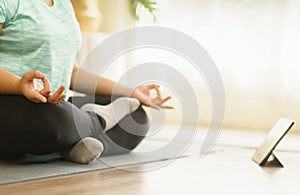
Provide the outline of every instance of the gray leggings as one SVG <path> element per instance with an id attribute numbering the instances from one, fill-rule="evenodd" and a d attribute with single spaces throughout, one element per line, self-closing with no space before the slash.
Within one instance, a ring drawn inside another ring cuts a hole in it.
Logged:
<path id="1" fill-rule="evenodd" d="M 79 107 L 86 103 L 95 103 L 103 105 L 108 104 L 117 97 L 102 96 L 90 97 L 77 97 L 69 100 L 69 102 L 62 102 L 56 105 L 52 104 L 34 103 L 21 96 L 9 95 L 0 95 L 0 158 L 9 158 L 27 153 L 38 155 L 53 153 L 72 146 L 84 137 L 93 137 L 101 141 L 104 145 L 104 150 L 103 155 L 110 155 L 128 153 L 138 145 L 144 138 L 149 128 L 148 119 L 144 110 L 140 107 L 130 115 L 128 115 L 121 120 L 119 126 L 118 124 L 104 134 L 105 121 L 100 117 L 93 113 L 80 111 Z M 123 129 L 131 129 L 139 134 L 133 134 Z M 135 121 L 133 124 L 132 119 Z"/>

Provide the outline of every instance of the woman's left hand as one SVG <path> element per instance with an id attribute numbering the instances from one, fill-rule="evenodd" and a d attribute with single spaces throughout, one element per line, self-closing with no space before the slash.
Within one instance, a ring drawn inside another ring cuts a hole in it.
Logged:
<path id="1" fill-rule="evenodd" d="M 164 105 L 170 98 L 171 100 L 171 96 L 168 96 L 164 98 L 161 97 L 160 88 L 159 90 L 159 85 L 151 84 L 149 85 L 143 86 L 139 86 L 133 90 L 133 91 L 130 97 L 138 99 L 142 104 L 156 109 L 158 110 L 162 108 L 165 109 L 173 109 L 173 107 Z M 155 90 L 156 92 L 156 96 L 155 98 L 151 98 L 150 93 L 151 90 Z"/>

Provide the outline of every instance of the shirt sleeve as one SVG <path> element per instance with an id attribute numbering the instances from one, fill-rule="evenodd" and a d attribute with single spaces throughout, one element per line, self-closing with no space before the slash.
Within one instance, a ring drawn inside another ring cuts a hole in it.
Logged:
<path id="1" fill-rule="evenodd" d="M 13 19 L 15 16 L 19 7 L 20 1 L 21 0 L 0 0 L 0 23 L 6 23 Z"/>

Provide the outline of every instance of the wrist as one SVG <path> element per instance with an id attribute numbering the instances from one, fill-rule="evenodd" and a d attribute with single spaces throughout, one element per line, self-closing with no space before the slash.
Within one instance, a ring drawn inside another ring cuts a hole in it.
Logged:
<path id="1" fill-rule="evenodd" d="M 131 97 L 134 92 L 135 89 L 127 86 L 122 85 L 118 83 L 119 84 L 116 84 L 112 92 L 112 95 L 122 96 L 127 97 Z"/>
<path id="2" fill-rule="evenodd" d="M 24 94 L 21 87 L 21 80 L 19 77 L 19 79 L 15 81 L 13 88 L 15 94 L 18 95 L 24 95 Z"/>
<path id="3" fill-rule="evenodd" d="M 137 88 L 132 89 L 129 97 L 134 98 L 140 99 L 139 98 L 141 94 L 141 89 L 140 91 L 139 87 L 135 87 Z"/>

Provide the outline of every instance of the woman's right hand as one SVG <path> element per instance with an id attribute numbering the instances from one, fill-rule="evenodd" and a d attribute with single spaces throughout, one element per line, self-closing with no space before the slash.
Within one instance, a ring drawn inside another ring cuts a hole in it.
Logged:
<path id="1" fill-rule="evenodd" d="M 65 94 L 63 94 L 63 92 L 65 88 L 64 86 L 59 87 L 59 89 L 53 94 L 51 94 L 51 88 L 50 84 L 48 80 L 44 74 L 38 71 L 31 71 L 26 73 L 25 73 L 20 80 L 19 84 L 20 90 L 25 97 L 31 101 L 38 103 L 47 103 L 45 102 L 56 104 L 60 102 L 65 96 Z M 35 79 L 39 79 L 43 82 L 43 86 L 37 82 L 36 81 Z"/>

